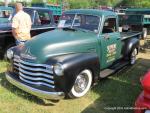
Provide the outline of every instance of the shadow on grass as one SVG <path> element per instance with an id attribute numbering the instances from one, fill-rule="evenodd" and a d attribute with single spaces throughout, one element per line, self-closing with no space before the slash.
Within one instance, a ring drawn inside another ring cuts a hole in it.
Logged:
<path id="1" fill-rule="evenodd" d="M 84 113 L 133 113 L 133 111 L 134 103 L 137 97 L 140 93 L 142 89 L 139 81 L 140 77 L 146 73 L 149 68 L 150 70 L 150 60 L 142 59 L 138 59 L 137 64 L 131 67 L 128 67 L 121 71 L 111 76 L 100 81 L 99 80 L 99 84 L 93 88 L 91 92 L 98 94 L 99 96 L 94 102 L 81 112 Z"/>
<path id="2" fill-rule="evenodd" d="M 48 100 L 44 100 L 37 97 L 28 93 L 27 93 L 20 89 L 14 86 L 8 82 L 5 76 L 5 73 L 0 73 L 0 81 L 1 79 L 0 84 L 2 86 L 9 91 L 10 91 L 16 95 L 22 98 L 38 104 L 40 105 L 49 106 L 54 106 L 57 101 Z"/>

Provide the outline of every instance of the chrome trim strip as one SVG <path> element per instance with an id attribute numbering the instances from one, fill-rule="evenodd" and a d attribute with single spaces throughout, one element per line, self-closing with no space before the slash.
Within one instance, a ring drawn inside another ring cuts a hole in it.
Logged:
<path id="1" fill-rule="evenodd" d="M 33 28 L 30 30 L 37 30 L 50 29 L 55 29 L 57 27 L 44 27 L 42 28 Z"/>
<path id="2" fill-rule="evenodd" d="M 20 69 L 16 66 L 13 67 L 18 70 Z"/>
<path id="3" fill-rule="evenodd" d="M 42 28 L 31 28 L 31 32 L 33 30 L 38 30 L 51 29 L 56 29 L 58 27 L 42 27 L 44 28 L 40 27 Z M 0 33 L 8 33 L 13 32 L 11 30 L 7 31 L 2 31 L 1 29 Z"/>
<path id="4" fill-rule="evenodd" d="M 26 79 L 33 80 L 35 82 L 40 81 L 44 81 L 49 83 L 54 84 L 54 81 L 46 79 L 47 78 L 35 77 L 28 76 L 20 72 L 19 71 L 19 75 Z"/>
<path id="5" fill-rule="evenodd" d="M 54 74 L 52 72 L 48 71 L 45 69 L 45 70 L 40 68 L 34 67 L 36 68 L 31 68 L 30 66 L 30 68 L 21 64 L 14 63 L 14 65 L 18 67 L 19 68 L 20 68 L 32 71 L 42 71 L 50 74 Z"/>
<path id="6" fill-rule="evenodd" d="M 20 60 L 20 62 L 27 65 L 36 66 L 40 66 L 43 67 L 41 66 L 46 67 L 48 68 L 49 67 L 50 69 L 50 65 L 42 64 L 38 64 L 26 62 L 22 60 Z M 51 68 L 52 70 L 52 67 Z"/>
<path id="7" fill-rule="evenodd" d="M 20 68 L 19 67 L 19 71 L 25 74 L 33 76 L 39 76 L 48 78 L 52 79 L 55 78 L 51 75 L 45 74 L 38 72 L 34 73 L 26 71 Z"/>
<path id="8" fill-rule="evenodd" d="M 21 58 L 17 55 L 14 55 L 14 58 L 20 59 Z"/>
<path id="9" fill-rule="evenodd" d="M 53 70 L 53 66 L 52 66 L 45 64 L 38 64 L 26 62 L 20 59 L 21 60 L 17 59 L 14 58 L 14 61 L 20 63 L 31 66 L 38 66 L 50 69 L 51 72 Z"/>
<path id="10" fill-rule="evenodd" d="M 43 85 L 53 88 L 55 88 L 55 86 L 47 84 L 48 83 L 40 82 L 32 82 L 25 79 L 21 76 L 19 76 L 20 79 L 25 82 L 30 84 L 37 85 Z"/>
<path id="11" fill-rule="evenodd" d="M 12 63 L 15 65 L 19 67 L 19 64 L 17 63 Z"/>
<path id="12" fill-rule="evenodd" d="M 28 67 L 21 64 L 19 64 L 19 68 L 20 68 L 32 71 L 40 71 L 48 73 L 53 74 L 52 72 L 45 69 L 45 70 L 40 68 L 36 68 L 38 67 L 34 68 Z"/>
<path id="13" fill-rule="evenodd" d="M 63 99 L 65 95 L 64 96 L 64 92 L 50 92 L 37 89 L 31 87 L 19 82 L 20 81 L 18 81 L 14 79 L 7 73 L 5 73 L 7 79 L 10 83 L 19 88 L 29 93 L 39 97 L 41 98 L 50 99 Z"/>

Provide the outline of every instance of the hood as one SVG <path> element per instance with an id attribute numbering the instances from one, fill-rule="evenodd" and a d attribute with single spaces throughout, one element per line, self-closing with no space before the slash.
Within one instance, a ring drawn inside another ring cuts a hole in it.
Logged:
<path id="1" fill-rule="evenodd" d="M 72 53 L 87 52 L 87 50 L 89 50 L 93 48 L 96 48 L 97 36 L 96 34 L 90 32 L 76 31 L 65 30 L 59 29 L 57 29 L 55 30 L 41 34 L 32 38 L 32 39 L 25 44 L 24 50 L 21 51 L 24 53 L 28 50 L 31 55 L 36 57 L 37 60 L 41 62 L 46 62 L 44 61 L 48 58 L 60 55 Z"/>

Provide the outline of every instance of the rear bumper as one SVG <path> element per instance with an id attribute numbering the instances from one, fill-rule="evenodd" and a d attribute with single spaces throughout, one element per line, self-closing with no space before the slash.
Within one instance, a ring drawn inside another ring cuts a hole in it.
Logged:
<path id="1" fill-rule="evenodd" d="M 23 83 L 13 77 L 10 73 L 6 72 L 5 74 L 8 81 L 15 86 L 29 93 L 41 98 L 48 99 L 55 99 L 53 100 L 59 99 L 63 99 L 64 97 L 64 92 L 51 92 L 37 89 Z"/>

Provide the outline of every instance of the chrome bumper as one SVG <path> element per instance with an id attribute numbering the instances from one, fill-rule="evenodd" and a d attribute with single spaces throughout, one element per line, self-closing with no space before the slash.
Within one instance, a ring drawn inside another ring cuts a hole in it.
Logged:
<path id="1" fill-rule="evenodd" d="M 11 76 L 10 74 L 6 72 L 5 74 L 7 79 L 10 83 L 23 90 L 38 97 L 46 99 L 56 99 L 54 100 L 59 99 L 63 99 L 64 97 L 64 93 L 62 92 L 50 92 L 37 89 L 34 88 L 24 84 L 16 80 L 12 77 Z"/>

